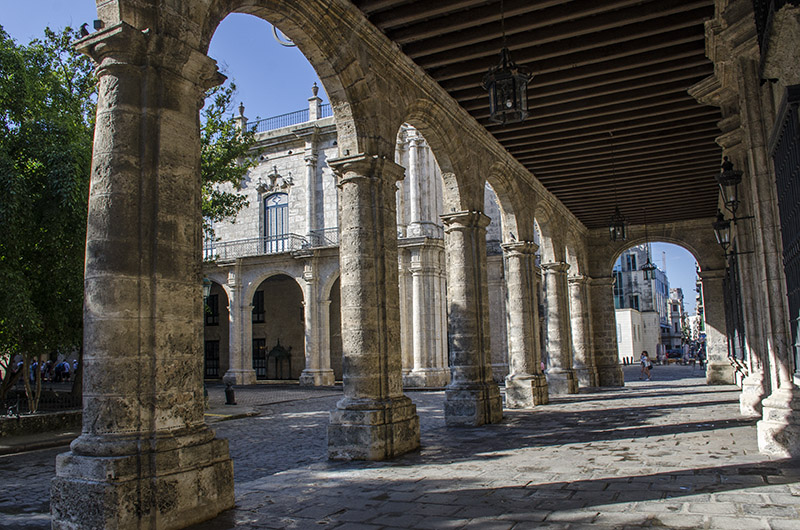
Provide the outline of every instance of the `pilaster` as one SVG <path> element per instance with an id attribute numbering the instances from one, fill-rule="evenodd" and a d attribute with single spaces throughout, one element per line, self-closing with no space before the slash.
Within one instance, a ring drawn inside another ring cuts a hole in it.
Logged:
<path id="1" fill-rule="evenodd" d="M 598 378 L 598 386 L 605 387 L 616 387 L 624 385 L 624 375 L 619 362 L 618 346 L 615 319 L 615 310 L 613 298 L 613 291 L 614 277 L 603 277 L 589 278 L 588 283 L 589 288 L 590 312 L 593 354 L 596 366 Z"/>
<path id="2" fill-rule="evenodd" d="M 344 397 L 331 413 L 328 435 L 328 452 L 331 459 L 385 460 L 418 448 L 420 439 L 419 422 L 415 407 L 402 391 L 398 320 L 398 254 L 396 224 L 396 182 L 403 177 L 403 168 L 385 158 L 362 154 L 328 161 L 337 176 L 340 193 L 340 266 Z"/>
<path id="3" fill-rule="evenodd" d="M 699 273 L 702 284 L 706 331 L 706 353 L 707 357 L 706 380 L 708 385 L 729 384 L 734 384 L 734 372 L 733 367 L 728 358 L 723 285 L 724 270 L 704 270 Z"/>
<path id="4" fill-rule="evenodd" d="M 321 334 L 327 329 L 320 320 L 319 285 L 317 274 L 317 260 L 312 251 L 305 259 L 303 277 L 304 282 L 303 289 L 304 325 L 305 335 L 304 339 L 305 357 L 305 367 L 299 378 L 300 386 L 332 386 L 334 382 L 334 374 L 330 366 L 330 358 L 322 347 Z"/>
<path id="5" fill-rule="evenodd" d="M 551 395 L 573 394 L 578 392 L 578 383 L 572 362 L 572 346 L 569 314 L 567 272 L 569 265 L 565 262 L 560 261 L 542 264 L 545 278 L 547 331 L 548 368 L 546 374 Z"/>
<path id="6" fill-rule="evenodd" d="M 242 259 L 237 259 L 228 274 L 227 283 L 230 289 L 229 302 L 230 311 L 229 334 L 229 368 L 223 376 L 223 382 L 239 385 L 245 385 L 256 384 L 256 373 L 252 366 L 252 311 L 253 307 L 251 301 L 245 299 L 243 286 L 241 280 Z"/>
<path id="7" fill-rule="evenodd" d="M 497 384 L 493 381 L 491 372 L 488 292 L 486 262 L 486 227 L 491 219 L 479 211 L 463 211 L 443 215 L 448 276 L 447 288 L 449 329 L 448 333 L 451 379 L 446 391 L 445 402 L 445 416 L 448 426 L 477 426 L 488 423 L 498 423 L 502 418 L 502 402 Z"/>

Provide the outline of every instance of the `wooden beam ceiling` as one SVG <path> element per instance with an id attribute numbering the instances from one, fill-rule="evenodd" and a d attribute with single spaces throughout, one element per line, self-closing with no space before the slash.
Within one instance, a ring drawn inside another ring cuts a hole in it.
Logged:
<path id="1" fill-rule="evenodd" d="M 716 212 L 717 192 L 714 175 L 719 172 L 720 150 L 714 140 L 718 134 L 719 109 L 698 104 L 686 90 L 714 72 L 705 55 L 704 22 L 713 15 L 713 0 L 504 0 L 506 42 L 513 60 L 535 75 L 529 86 L 530 117 L 522 123 L 500 126 L 488 121 L 488 98 L 481 85 L 485 72 L 497 63 L 503 42 L 500 0 L 351 0 L 365 15 L 434 79 L 589 228 L 606 227 L 616 204 L 632 222 L 640 222 L 646 209 L 648 222 L 666 222 L 713 216 Z"/>

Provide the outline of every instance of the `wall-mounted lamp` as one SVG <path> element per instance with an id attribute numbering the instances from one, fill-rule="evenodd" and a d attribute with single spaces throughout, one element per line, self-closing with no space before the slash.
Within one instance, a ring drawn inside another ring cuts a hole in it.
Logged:
<path id="1" fill-rule="evenodd" d="M 727 157 L 723 157 L 722 171 L 716 177 L 724 202 L 725 208 L 733 214 L 734 218 L 739 205 L 738 194 L 738 186 L 742 181 L 743 171 L 733 169 L 733 164 Z"/>

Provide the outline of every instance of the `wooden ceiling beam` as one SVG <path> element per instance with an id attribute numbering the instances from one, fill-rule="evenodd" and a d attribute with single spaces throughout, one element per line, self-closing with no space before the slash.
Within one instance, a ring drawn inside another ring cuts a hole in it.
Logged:
<path id="1" fill-rule="evenodd" d="M 425 8 L 421 10 L 418 2 L 408 4 L 370 16 L 370 21 L 385 33 L 389 33 L 391 29 L 415 23 L 422 23 L 426 26 L 435 26 L 440 25 L 454 15 L 454 12 L 465 11 L 477 6 L 486 5 L 487 0 L 438 0 L 434 2 L 425 2 Z M 495 7 L 497 19 L 500 15 L 499 9 Z"/>

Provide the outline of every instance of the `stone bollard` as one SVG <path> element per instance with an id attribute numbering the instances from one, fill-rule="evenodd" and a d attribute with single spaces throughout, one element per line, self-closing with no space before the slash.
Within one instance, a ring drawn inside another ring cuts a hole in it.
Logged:
<path id="1" fill-rule="evenodd" d="M 227 382 L 225 390 L 226 401 L 225 405 L 236 405 L 235 399 L 235 395 L 233 387 L 231 382 Z"/>

